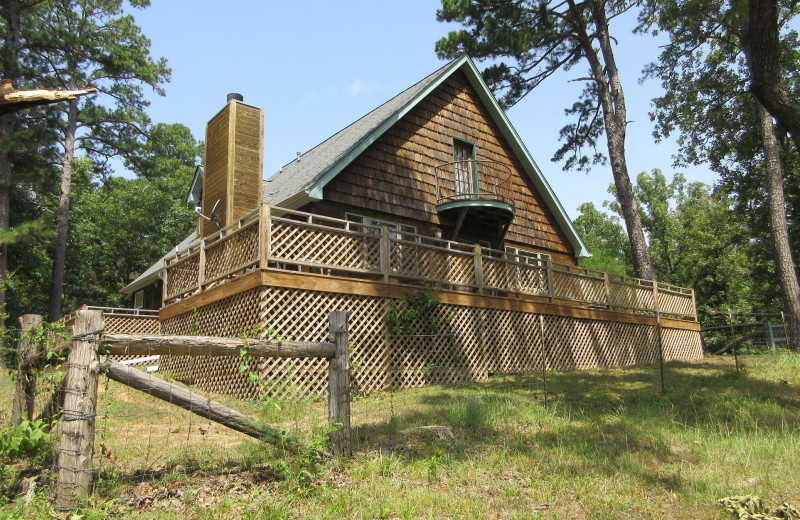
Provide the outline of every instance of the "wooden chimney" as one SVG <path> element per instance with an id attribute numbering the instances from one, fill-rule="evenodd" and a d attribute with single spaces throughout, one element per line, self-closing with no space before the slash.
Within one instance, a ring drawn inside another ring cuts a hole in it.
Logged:
<path id="1" fill-rule="evenodd" d="M 225 227 L 258 207 L 262 197 L 262 186 L 264 123 L 264 110 L 245 104 L 239 94 L 229 94 L 227 105 L 208 122 L 206 132 L 202 201 L 202 213 L 210 217 L 215 204 L 220 201 L 216 212 L 218 225 Z M 216 232 L 218 228 L 216 222 L 200 219 L 201 226 L 198 233 L 202 236 L 207 236 Z"/>

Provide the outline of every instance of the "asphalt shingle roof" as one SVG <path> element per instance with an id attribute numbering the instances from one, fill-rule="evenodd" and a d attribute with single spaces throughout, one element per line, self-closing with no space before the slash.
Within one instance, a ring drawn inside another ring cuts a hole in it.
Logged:
<path id="1" fill-rule="evenodd" d="M 456 64 L 457 60 L 449 63 L 372 111 L 283 167 L 281 171 L 275 173 L 264 182 L 263 201 L 277 205 L 309 189 L 329 171 L 367 139 L 377 138 L 373 133 L 391 117 L 410 103 L 427 87 L 443 76 Z"/>

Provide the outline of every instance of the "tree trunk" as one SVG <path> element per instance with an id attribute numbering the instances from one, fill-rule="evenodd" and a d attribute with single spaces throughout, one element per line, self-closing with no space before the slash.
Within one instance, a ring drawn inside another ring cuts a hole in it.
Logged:
<path id="1" fill-rule="evenodd" d="M 62 316 L 64 273 L 69 220 L 71 182 L 73 171 L 75 140 L 78 124 L 78 100 L 70 100 L 69 107 L 67 125 L 64 142 L 64 153 L 62 159 L 62 170 L 56 236 L 54 251 L 53 270 L 49 306 L 49 321 L 54 322 Z"/>
<path id="2" fill-rule="evenodd" d="M 12 169 L 11 152 L 11 144 L 14 133 L 16 114 L 3 114 L 0 118 L 0 232 L 8 230 L 10 223 L 10 181 Z M 20 17 L 20 5 L 18 0 L 5 0 L 6 20 L 6 32 L 4 36 L 5 51 L 2 57 L 2 69 L 3 79 L 14 81 L 18 80 L 19 71 L 18 58 L 21 34 Z M 8 245 L 0 242 L 0 315 L 5 314 L 6 310 L 6 285 L 8 265 Z"/>
<path id="3" fill-rule="evenodd" d="M 603 111 L 611 168 L 615 183 L 617 199 L 621 208 L 632 251 L 634 266 L 638 277 L 649 280 L 654 279 L 654 273 L 630 179 L 625 154 L 625 144 L 627 119 L 625 100 L 609 33 L 609 26 L 605 10 L 605 3 L 595 0 L 589 3 L 595 28 L 595 37 L 599 40 L 603 61 L 601 62 L 583 21 L 583 14 L 573 0 L 567 0 L 578 26 L 578 32 L 585 57 L 589 63 L 592 76 L 597 85 L 598 100 Z"/>
<path id="4" fill-rule="evenodd" d="M 751 76 L 751 91 L 768 111 L 791 135 L 798 153 L 800 153 L 800 103 L 795 99 L 784 81 L 780 64 L 779 10 L 777 0 L 749 0 L 750 14 L 746 37 L 749 43 Z"/>
<path id="5" fill-rule="evenodd" d="M 767 176 L 768 205 L 769 219 L 776 266 L 786 315 L 790 332 L 790 344 L 796 346 L 800 337 L 800 288 L 790 245 L 786 216 L 786 211 L 783 184 L 783 175 L 778 146 L 771 114 L 756 100 L 759 123 L 759 128 L 764 148 L 764 157 Z"/>

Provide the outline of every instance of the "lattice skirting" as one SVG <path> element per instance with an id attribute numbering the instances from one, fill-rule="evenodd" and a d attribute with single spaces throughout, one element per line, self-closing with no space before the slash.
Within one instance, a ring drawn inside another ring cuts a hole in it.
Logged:
<path id="1" fill-rule="evenodd" d="M 530 372 L 542 369 L 544 361 L 549 369 L 564 370 L 654 363 L 658 361 L 658 332 L 655 326 L 544 315 L 544 333 L 540 332 L 540 314 L 440 304 L 434 319 L 436 330 L 430 333 L 430 317 L 412 325 L 412 334 L 390 335 L 385 318 L 392 301 L 386 298 L 328 293 L 304 290 L 264 287 L 250 290 L 166 320 L 162 324 L 163 334 L 231 336 L 256 333 L 259 337 L 266 338 L 269 328 L 284 339 L 302 341 L 326 341 L 328 334 L 328 312 L 348 309 L 353 391 L 367 393 L 378 390 L 481 380 L 492 374 Z M 239 371 L 240 358 L 194 358 L 167 356 L 160 359 L 160 370 L 203 390 L 244 398 L 268 395 L 283 399 L 322 397 L 327 393 L 327 360 L 305 359 L 265 359 L 253 361 L 249 370 L 258 374 L 259 384 L 250 383 L 247 371 Z M 666 360 L 688 360 L 703 357 L 699 332 L 665 329 L 661 331 Z"/>

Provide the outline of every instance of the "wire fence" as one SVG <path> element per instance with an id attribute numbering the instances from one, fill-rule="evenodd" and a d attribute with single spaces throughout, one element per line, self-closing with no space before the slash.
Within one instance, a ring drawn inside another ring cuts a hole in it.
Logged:
<path id="1" fill-rule="evenodd" d="M 701 331 L 705 352 L 711 354 L 733 353 L 734 349 L 739 353 L 759 353 L 781 349 L 792 349 L 796 343 L 792 337 L 791 330 L 783 313 L 765 313 L 729 312 L 709 315 L 703 322 Z"/>
<path id="2" fill-rule="evenodd" d="M 186 410 L 175 406 L 178 394 L 161 400 L 104 375 L 101 363 L 95 414 L 94 462 L 90 480 L 93 492 L 101 495 L 123 484 L 133 485 L 170 474 L 201 476 L 226 475 L 246 471 L 277 480 L 287 478 L 280 469 L 286 460 L 297 460 L 290 444 L 265 444 L 233 430 L 234 423 L 198 417 L 198 410 L 211 403 L 220 403 L 260 423 L 271 425 L 287 439 L 297 439 L 302 446 L 322 447 L 330 432 L 327 399 L 281 400 L 268 396 L 269 381 L 255 374 L 256 362 L 245 353 L 237 355 L 242 371 L 253 371 L 252 385 L 262 389 L 257 399 L 243 400 L 230 398 L 175 379 L 171 374 L 160 369 L 161 358 L 154 355 L 117 356 L 119 364 L 129 367 L 151 384 L 162 380 L 194 393 L 200 398 Z M 355 451 L 381 450 L 398 451 L 412 455 L 420 443 L 432 438 L 445 443 L 461 430 L 488 427 L 520 399 L 544 410 L 576 406 L 575 392 L 590 394 L 592 381 L 606 376 L 602 369 L 586 372 L 555 372 L 541 368 L 522 373 L 491 376 L 482 381 L 445 385 L 431 385 L 403 391 L 390 384 L 386 390 L 366 395 L 339 394 L 340 399 L 351 401 L 350 419 L 353 427 L 350 444 Z M 46 353 L 37 363 L 32 420 L 49 420 L 46 411 L 64 398 L 61 382 L 69 365 L 57 356 L 47 359 Z M 0 407 L 0 423 L 9 424 L 12 413 L 10 401 L 19 382 L 16 367 L 20 361 L 20 330 L 9 331 L 16 341 L 6 342 L 2 350 L 4 369 L 0 375 L 0 395 L 8 396 Z M 52 474 L 59 474 L 58 451 L 61 431 L 69 413 L 56 415 L 51 432 L 46 424 L 36 427 L 51 435 L 49 449 L 35 461 Z M 127 497 L 131 507 L 142 511 L 170 498 L 167 491 L 150 492 L 136 486 Z M 627 368 L 646 384 L 641 391 L 657 396 L 664 377 L 651 369 Z M 49 345 L 58 344 L 57 334 L 51 333 L 45 341 Z M 753 336 L 752 344 L 764 347 L 763 338 Z M 165 355 L 185 355 L 185 350 L 168 350 Z M 726 329 L 711 329 L 705 334 L 726 334 Z M 401 381 L 401 375 L 389 373 L 389 381 Z M 744 323 L 764 323 L 734 315 Z M 671 366 L 667 366 L 666 386 L 669 390 Z M 435 365 L 424 368 L 435 372 Z M 39 484 L 48 483 L 43 476 Z"/>

